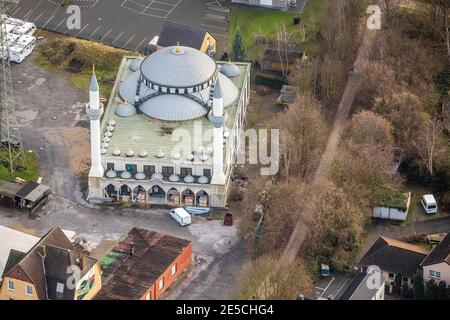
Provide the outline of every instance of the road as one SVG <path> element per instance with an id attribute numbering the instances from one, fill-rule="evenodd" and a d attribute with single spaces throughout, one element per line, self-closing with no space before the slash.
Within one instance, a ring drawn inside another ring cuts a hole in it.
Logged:
<path id="1" fill-rule="evenodd" d="M 88 122 L 85 115 L 85 104 L 88 92 L 77 90 L 63 74 L 50 73 L 36 65 L 28 58 L 23 64 L 12 66 L 13 84 L 16 103 L 16 111 L 24 145 L 27 150 L 32 150 L 38 154 L 44 183 L 50 186 L 53 193 L 44 209 L 39 211 L 40 219 L 31 219 L 24 212 L 0 206 L 0 224 L 29 230 L 37 236 L 41 236 L 54 226 L 75 231 L 79 237 L 83 237 L 96 244 L 105 239 L 116 239 L 125 232 L 136 226 L 191 240 L 193 244 L 194 257 L 196 262 L 191 273 L 208 282 L 191 280 L 188 287 L 189 291 L 180 290 L 178 294 L 188 299 L 193 291 L 197 299 L 207 299 L 232 298 L 235 290 L 235 277 L 245 260 L 245 253 L 240 248 L 241 244 L 235 227 L 225 227 L 220 220 L 209 221 L 204 218 L 194 217 L 193 224 L 185 228 L 181 228 L 169 217 L 164 209 L 141 209 L 121 207 L 102 207 L 90 205 L 83 197 L 83 192 L 86 188 L 85 176 L 74 171 L 84 167 L 89 157 L 89 139 Z M 230 272 L 235 273 L 223 283 L 224 275 Z M 214 267 L 208 269 L 209 264 Z M 218 293 L 219 283 L 221 289 Z"/>
<path id="2" fill-rule="evenodd" d="M 341 136 L 342 130 L 351 110 L 352 105 L 356 94 L 359 88 L 361 81 L 360 76 L 356 73 L 352 72 L 348 78 L 345 89 L 338 108 L 335 118 L 332 131 L 328 139 L 326 148 L 322 156 L 313 180 L 313 184 L 327 178 L 327 171 L 336 154 Z M 307 222 L 299 220 L 296 224 L 286 247 L 283 253 L 283 258 L 291 262 L 295 260 L 302 245 L 305 240 L 308 231 Z M 357 54 L 354 64 L 358 70 L 362 62 L 365 60 L 373 38 L 373 33 L 367 29 L 363 30 L 362 41 Z"/>

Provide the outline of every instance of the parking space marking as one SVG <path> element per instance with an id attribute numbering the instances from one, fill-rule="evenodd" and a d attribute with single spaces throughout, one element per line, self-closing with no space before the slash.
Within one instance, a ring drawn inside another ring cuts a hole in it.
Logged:
<path id="1" fill-rule="evenodd" d="M 59 26 L 66 21 L 66 18 L 63 18 L 57 25 L 55 28 L 55 30 L 58 29 Z"/>
<path id="2" fill-rule="evenodd" d="M 95 34 L 101 27 L 102 26 L 98 26 L 95 30 L 95 31 L 90 34 L 89 39 L 91 39 L 93 34 Z"/>
<path id="3" fill-rule="evenodd" d="M 129 42 L 136 36 L 134 35 L 129 39 L 128 40 L 124 45 L 125 48 Z"/>
<path id="4" fill-rule="evenodd" d="M 87 23 L 79 32 L 77 35 L 77 36 L 81 34 L 81 32 L 83 32 L 89 25 L 89 23 Z"/>
<path id="5" fill-rule="evenodd" d="M 147 37 L 145 38 L 144 38 L 134 50 L 137 51 L 141 46 L 144 42 L 145 41 L 149 38 Z"/>
<path id="6" fill-rule="evenodd" d="M 123 32 L 121 32 L 112 42 L 113 45 L 114 43 L 115 42 L 125 33 Z"/>
<path id="7" fill-rule="evenodd" d="M 107 33 L 106 32 L 100 40 L 101 43 L 105 37 L 106 39 L 106 37 L 112 30 L 111 28 Z"/>

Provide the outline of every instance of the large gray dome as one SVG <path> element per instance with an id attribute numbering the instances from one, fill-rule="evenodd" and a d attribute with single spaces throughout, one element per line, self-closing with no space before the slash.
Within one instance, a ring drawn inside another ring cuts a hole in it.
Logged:
<path id="1" fill-rule="evenodd" d="M 165 94 L 156 96 L 151 99 L 144 102 L 139 109 L 145 114 L 153 118 L 168 121 L 181 121 L 194 119 L 206 115 L 207 110 L 194 100 L 184 96 L 172 94 Z"/>
<path id="2" fill-rule="evenodd" d="M 216 70 L 216 63 L 212 58 L 198 50 L 189 47 L 171 46 L 159 50 L 147 57 L 141 64 L 141 70 L 142 74 L 147 81 L 156 85 L 175 88 L 187 88 L 197 86 L 209 82 L 212 78 Z"/>

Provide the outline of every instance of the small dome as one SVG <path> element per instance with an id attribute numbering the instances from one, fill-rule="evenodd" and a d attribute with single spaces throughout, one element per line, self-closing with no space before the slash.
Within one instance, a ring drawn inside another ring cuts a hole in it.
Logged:
<path id="1" fill-rule="evenodd" d="M 115 130 L 114 126 L 110 126 L 110 124 L 107 128 L 107 131 L 112 132 Z"/>
<path id="2" fill-rule="evenodd" d="M 163 150 L 159 150 L 156 154 L 155 156 L 158 158 L 163 158 L 165 156 L 164 152 L 161 151 Z"/>
<path id="3" fill-rule="evenodd" d="M 109 119 L 108 125 L 111 126 L 115 126 L 116 125 L 116 121 L 112 119 L 110 121 Z"/>
<path id="4" fill-rule="evenodd" d="M 198 183 L 202 184 L 206 184 L 210 181 L 209 180 L 207 177 L 203 176 L 202 176 L 198 178 Z"/>
<path id="5" fill-rule="evenodd" d="M 134 152 L 130 149 L 126 152 L 126 156 L 129 157 L 133 157 L 134 156 Z"/>
<path id="6" fill-rule="evenodd" d="M 117 172 L 113 170 L 108 170 L 106 173 L 106 177 L 111 178 L 116 178 L 117 176 Z"/>
<path id="7" fill-rule="evenodd" d="M 181 179 L 180 178 L 178 175 L 174 174 L 173 174 L 169 176 L 169 181 L 173 182 L 177 182 Z"/>
<path id="8" fill-rule="evenodd" d="M 107 130 L 104 134 L 105 137 L 109 137 L 109 138 L 113 136 L 112 132 L 108 131 Z"/>
<path id="9" fill-rule="evenodd" d="M 191 153 L 189 154 L 185 157 L 188 161 L 193 161 L 195 158 L 195 156 Z"/>
<path id="10" fill-rule="evenodd" d="M 116 147 L 112 153 L 114 156 L 120 156 L 121 155 L 121 151 Z"/>
<path id="11" fill-rule="evenodd" d="M 103 155 L 107 153 L 107 149 L 103 148 L 101 150 L 101 154 Z"/>
<path id="12" fill-rule="evenodd" d="M 104 141 L 101 145 L 102 148 L 107 149 L 109 146 L 109 144 L 105 142 Z"/>
<path id="13" fill-rule="evenodd" d="M 174 160 L 179 160 L 181 158 L 181 154 L 180 153 L 175 151 L 174 153 L 173 151 L 172 158 Z"/>
<path id="14" fill-rule="evenodd" d="M 154 179 L 163 180 L 163 175 L 159 173 L 154 173 L 153 175 L 152 173 L 151 179 Z"/>
<path id="15" fill-rule="evenodd" d="M 185 176 L 183 180 L 184 180 L 185 183 L 193 183 L 195 180 L 193 176 L 192 175 L 188 175 L 186 176 Z"/>
<path id="16" fill-rule="evenodd" d="M 135 179 L 140 180 L 144 180 L 146 177 L 147 176 L 143 173 L 141 172 L 138 172 L 137 174 L 136 172 Z"/>
<path id="17" fill-rule="evenodd" d="M 143 60 L 141 58 L 137 58 L 133 60 L 130 65 L 129 68 L 131 71 L 135 72 L 139 70 Z"/>
<path id="18" fill-rule="evenodd" d="M 148 152 L 147 152 L 144 150 L 143 150 L 139 153 L 139 157 L 143 158 L 148 156 Z"/>
<path id="19" fill-rule="evenodd" d="M 203 154 L 200 156 L 200 160 L 203 161 L 205 161 L 209 159 L 209 156 L 207 154 Z"/>
<path id="20" fill-rule="evenodd" d="M 240 73 L 240 69 L 235 64 L 230 61 L 221 66 L 220 71 L 221 73 L 230 78 L 232 78 L 238 76 Z"/>
<path id="21" fill-rule="evenodd" d="M 123 179 L 130 179 L 132 175 L 131 174 L 130 172 L 126 171 L 125 171 L 121 173 L 120 177 Z"/>
<path id="22" fill-rule="evenodd" d="M 108 143 L 112 142 L 111 141 L 111 138 L 107 137 L 104 137 L 103 142 Z"/>
<path id="23" fill-rule="evenodd" d="M 120 116 L 121 117 L 128 117 L 132 116 L 136 114 L 136 109 L 133 105 L 129 104 L 125 101 L 125 102 L 120 104 L 117 106 L 115 111 L 116 115 Z M 111 125 L 110 127 L 112 127 Z"/>

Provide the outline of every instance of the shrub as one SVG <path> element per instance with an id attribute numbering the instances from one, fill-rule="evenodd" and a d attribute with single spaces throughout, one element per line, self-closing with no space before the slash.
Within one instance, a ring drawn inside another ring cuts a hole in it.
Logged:
<path id="1" fill-rule="evenodd" d="M 281 89 L 283 85 L 287 84 L 287 80 L 283 77 L 272 74 L 264 73 L 257 73 L 255 76 L 255 84 L 258 85 L 264 85 L 270 87 L 274 89 L 279 90 Z"/>

